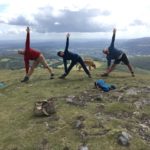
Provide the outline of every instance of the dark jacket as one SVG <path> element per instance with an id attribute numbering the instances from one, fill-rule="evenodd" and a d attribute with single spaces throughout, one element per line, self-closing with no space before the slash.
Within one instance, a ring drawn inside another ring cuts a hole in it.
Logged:
<path id="1" fill-rule="evenodd" d="M 107 60 L 108 68 L 111 64 L 111 60 L 113 59 L 117 60 L 115 59 L 120 59 L 120 55 L 121 57 L 123 53 L 122 51 L 117 49 L 114 47 L 115 37 L 115 33 L 113 33 L 112 40 L 110 46 L 108 47 L 109 53 L 108 55 L 107 53 L 107 58 L 106 56 Z"/>
<path id="2" fill-rule="evenodd" d="M 63 59 L 65 72 L 67 72 L 67 60 L 70 60 L 74 62 L 77 62 L 79 57 L 81 57 L 79 55 L 68 51 L 69 43 L 69 37 L 67 37 L 66 42 L 66 46 L 65 47 Z"/>

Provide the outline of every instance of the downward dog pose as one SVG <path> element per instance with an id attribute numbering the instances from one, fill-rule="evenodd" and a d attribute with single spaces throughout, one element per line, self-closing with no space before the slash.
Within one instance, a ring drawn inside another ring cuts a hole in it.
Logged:
<path id="1" fill-rule="evenodd" d="M 69 74 L 69 73 L 74 66 L 75 65 L 78 63 L 80 63 L 84 70 L 90 79 L 91 77 L 90 73 L 86 67 L 86 66 L 83 61 L 81 57 L 79 55 L 68 51 L 69 43 L 69 39 L 70 35 L 69 32 L 66 36 L 66 44 L 64 52 L 63 51 L 59 51 L 57 54 L 58 56 L 63 58 L 64 65 L 64 69 L 65 73 L 61 76 L 59 77 L 63 79 Z M 69 67 L 67 67 L 67 60 L 71 60 L 71 63 Z"/>
<path id="2" fill-rule="evenodd" d="M 113 71 L 118 63 L 119 64 L 122 61 L 128 68 L 132 76 L 134 77 L 134 73 L 132 68 L 129 62 L 127 55 L 122 51 L 115 48 L 114 46 L 116 31 L 116 29 L 113 29 L 113 34 L 111 43 L 109 47 L 104 49 L 103 52 L 105 54 L 106 54 L 107 63 L 108 67 L 105 73 L 104 73 L 100 76 L 108 76 L 111 71 L 112 73 L 112 69 Z M 111 60 L 114 60 L 113 64 L 111 66 Z"/>
<path id="3" fill-rule="evenodd" d="M 52 68 L 49 67 L 45 59 L 45 58 L 42 53 L 34 49 L 30 48 L 30 30 L 28 26 L 26 30 L 27 32 L 25 47 L 25 50 L 20 50 L 19 49 L 18 54 L 24 55 L 24 60 L 25 64 L 26 74 L 24 78 L 21 82 L 27 82 L 34 71 L 34 70 L 40 62 L 47 70 L 48 68 L 48 70 L 50 74 L 50 79 L 53 79 L 54 74 Z M 33 62 L 32 66 L 30 67 L 29 63 L 31 59 Z"/>

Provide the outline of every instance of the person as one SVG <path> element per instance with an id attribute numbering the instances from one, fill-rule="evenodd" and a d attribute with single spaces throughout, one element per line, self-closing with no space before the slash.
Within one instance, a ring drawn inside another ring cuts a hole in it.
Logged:
<path id="1" fill-rule="evenodd" d="M 57 54 L 58 56 L 63 58 L 64 67 L 64 71 L 65 73 L 58 78 L 64 79 L 69 73 L 74 66 L 78 63 L 80 63 L 83 68 L 85 72 L 88 76 L 90 79 L 91 77 L 91 75 L 85 64 L 82 59 L 78 54 L 73 53 L 69 51 L 68 52 L 69 43 L 69 39 L 70 35 L 71 34 L 67 33 L 66 38 L 66 44 L 64 52 L 63 51 L 59 51 Z M 69 67 L 67 67 L 67 60 L 71 60 L 71 63 Z"/>
<path id="2" fill-rule="evenodd" d="M 20 54 L 24 56 L 24 60 L 26 72 L 26 74 L 23 80 L 20 81 L 23 82 L 27 82 L 34 71 L 34 70 L 40 62 L 47 70 L 48 68 L 48 70 L 50 74 L 50 79 L 53 79 L 54 77 L 54 73 L 52 69 L 52 68 L 49 67 L 45 59 L 45 58 L 42 53 L 34 49 L 30 48 L 30 29 L 28 26 L 26 30 L 27 33 L 25 46 L 25 50 L 18 50 L 18 54 Z M 30 66 L 30 60 L 34 61 L 33 62 L 32 66 L 30 68 L 29 64 Z"/>
<path id="3" fill-rule="evenodd" d="M 108 68 L 107 68 L 106 72 L 101 75 L 102 76 L 108 76 L 109 74 L 110 73 L 115 69 L 116 65 L 120 63 L 121 62 L 123 62 L 128 68 L 130 72 L 133 77 L 135 76 L 132 68 L 129 62 L 127 55 L 122 51 L 115 48 L 114 46 L 116 31 L 115 27 L 113 30 L 113 34 L 111 43 L 109 47 L 104 49 L 103 48 L 103 53 L 106 55 L 107 63 Z M 111 60 L 114 60 L 113 64 L 111 66 Z"/>

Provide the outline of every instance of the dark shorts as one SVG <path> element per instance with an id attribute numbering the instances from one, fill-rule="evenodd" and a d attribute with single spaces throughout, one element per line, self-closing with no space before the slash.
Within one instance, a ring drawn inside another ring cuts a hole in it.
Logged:
<path id="1" fill-rule="evenodd" d="M 119 64 L 121 61 L 126 65 L 130 64 L 129 63 L 129 61 L 125 53 L 124 53 L 120 59 L 116 59 L 114 62 L 114 64 Z"/>

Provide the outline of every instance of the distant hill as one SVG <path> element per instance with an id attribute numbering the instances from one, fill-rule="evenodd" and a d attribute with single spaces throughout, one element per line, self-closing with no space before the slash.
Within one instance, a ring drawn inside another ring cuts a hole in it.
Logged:
<path id="1" fill-rule="evenodd" d="M 132 65 L 133 64 L 135 67 L 143 69 L 150 70 L 150 64 L 149 66 L 150 62 L 150 56 L 135 56 L 137 57 L 132 57 L 130 60 Z"/>
<path id="2" fill-rule="evenodd" d="M 150 55 L 150 37 L 144 37 L 146 38 L 141 38 L 128 40 L 122 43 L 122 47 L 127 50 L 127 52 L 131 55 Z"/>
<path id="3" fill-rule="evenodd" d="M 111 41 L 111 39 L 105 39 L 85 40 L 74 40 L 70 39 L 70 43 L 69 47 L 70 51 L 77 53 L 84 57 L 88 56 L 96 59 L 101 59 L 105 56 L 102 53 L 103 48 L 108 47 Z M 146 38 L 130 39 L 116 39 L 115 43 L 115 47 L 118 49 L 125 51 L 128 55 L 132 56 L 143 55 L 150 55 L 150 37 L 144 37 Z M 56 58 L 57 60 L 57 51 L 62 50 L 64 50 L 65 44 L 65 40 L 58 40 L 50 41 L 46 40 L 48 41 L 31 41 L 31 47 L 32 47 L 39 50 L 40 51 L 42 51 L 47 58 Z M 0 57 L 14 56 L 15 54 L 15 58 L 17 55 L 17 50 L 19 49 L 23 49 L 24 47 L 24 41 L 0 41 Z"/>
<path id="4" fill-rule="evenodd" d="M 90 57 L 96 60 L 105 60 L 105 58 L 102 52 L 103 48 L 108 47 L 111 41 L 111 39 L 105 39 L 85 40 L 74 40 L 70 39 L 70 43 L 69 50 L 76 53 L 80 54 L 83 57 Z M 24 49 L 24 41 L 0 41 L 0 68 L 10 68 L 14 69 L 15 68 L 19 68 L 24 66 L 22 57 L 21 56 L 17 54 L 17 50 L 22 49 Z M 115 47 L 126 52 L 128 56 L 131 56 L 132 58 L 136 56 L 146 56 L 150 55 L 150 37 L 144 37 L 146 38 L 130 39 L 117 39 L 116 37 Z M 64 50 L 65 45 L 65 41 L 63 40 L 55 40 L 47 41 L 49 40 L 45 41 L 31 41 L 31 47 L 36 49 L 42 52 L 47 59 L 57 61 L 57 60 L 61 61 L 57 55 L 57 51 L 62 50 Z M 140 58 L 140 60 L 138 63 L 139 57 L 137 60 L 137 58 L 132 61 L 132 62 L 135 66 L 146 69 L 150 69 L 150 68 L 145 66 L 149 64 L 149 58 L 146 59 Z M 9 61 L 3 61 L 6 57 Z"/>

